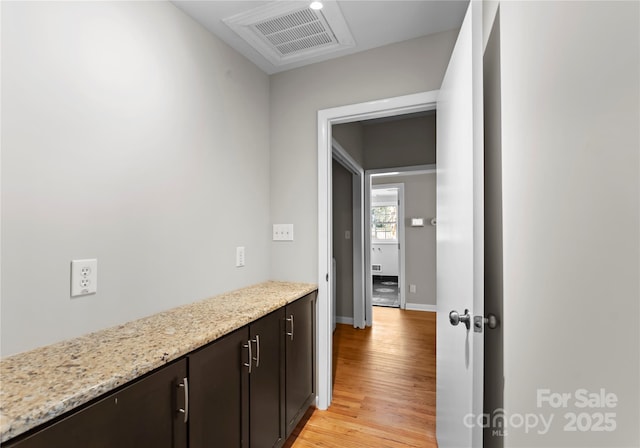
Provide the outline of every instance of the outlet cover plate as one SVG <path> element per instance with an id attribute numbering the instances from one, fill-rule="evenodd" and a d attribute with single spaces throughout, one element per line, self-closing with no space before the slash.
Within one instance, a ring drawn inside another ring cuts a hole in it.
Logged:
<path id="1" fill-rule="evenodd" d="M 71 297 L 84 296 L 84 295 L 95 294 L 97 291 L 97 259 L 82 259 L 80 260 L 72 260 L 71 265 Z"/>

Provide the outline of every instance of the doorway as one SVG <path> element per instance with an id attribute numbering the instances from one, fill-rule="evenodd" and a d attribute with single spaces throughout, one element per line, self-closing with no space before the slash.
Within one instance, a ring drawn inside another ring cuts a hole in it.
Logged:
<path id="1" fill-rule="evenodd" d="M 375 119 L 361 120 L 331 125 L 332 141 L 332 259 L 331 292 L 335 331 L 335 323 L 352 324 L 358 329 L 373 325 L 372 305 L 427 311 L 435 311 L 435 230 L 431 225 L 425 226 L 435 215 L 435 186 L 436 114 L 434 110 Z M 371 267 L 362 260 L 361 235 L 366 235 L 364 252 L 370 257 Z M 357 280 L 363 273 L 367 268 L 365 294 L 363 298 L 362 283 Z M 412 224 L 404 218 L 409 209 L 413 221 L 422 221 L 421 225 Z M 367 202 L 376 201 L 381 203 L 362 207 L 362 190 Z M 366 181 L 362 182 L 363 165 L 367 166 Z M 430 172 L 433 182 L 425 182 L 424 175 Z M 400 163 L 412 164 L 401 168 Z M 367 224 L 362 221 L 366 214 Z"/>
<path id="2" fill-rule="evenodd" d="M 401 309 L 436 312 L 436 285 L 436 166 L 434 164 L 393 168 L 393 170 L 367 170 L 365 182 L 369 189 L 387 186 L 401 186 L 401 217 L 399 221 L 399 245 L 400 243 L 398 278 Z M 369 221 L 365 238 L 371 246 L 365 250 L 373 255 L 379 253 L 375 247 L 376 238 L 372 235 L 374 226 Z M 375 259 L 370 266 L 365 266 L 367 279 L 376 275 Z M 376 285 L 366 290 L 367 298 L 375 294 Z M 364 202 L 370 206 L 376 201 L 366 194 Z M 367 304 L 373 304 L 373 300 L 366 300 Z M 389 279 L 379 279 L 384 282 Z M 369 213 L 366 218 L 371 218 Z"/>
<path id="3" fill-rule="evenodd" d="M 354 297 L 361 297 L 364 293 L 364 215 L 364 170 L 357 161 L 332 137 L 332 164 L 331 171 L 332 177 L 331 186 L 332 200 L 331 205 L 332 264 L 331 287 L 333 331 L 337 323 L 353 324 L 356 328 L 365 328 L 364 309 L 354 309 Z"/>
<path id="4" fill-rule="evenodd" d="M 371 275 L 368 280 L 372 283 L 371 292 L 371 305 L 395 308 L 404 308 L 404 301 L 400 299 L 403 292 L 404 277 L 403 273 L 404 265 L 404 210 L 403 206 L 404 184 L 373 184 L 370 190 L 370 233 Z"/>
<path id="5" fill-rule="evenodd" d="M 332 341 L 333 327 L 332 323 L 333 307 L 330 295 L 333 252 L 331 243 L 333 239 L 332 228 L 331 168 L 333 160 L 331 125 L 358 121 L 435 110 L 439 91 L 433 91 L 321 110 L 318 113 L 318 202 L 319 210 L 318 234 L 319 248 L 318 271 L 318 325 L 317 342 L 318 364 L 318 408 L 322 410 L 327 409 L 331 402 L 332 384 Z M 354 320 L 357 312 L 364 314 L 365 321 L 372 322 L 371 303 L 365 303 L 367 294 L 354 296 Z M 371 255 L 363 250 L 364 267 L 371 266 Z M 365 282 L 365 275 L 362 280 L 362 290 L 370 289 L 369 282 Z M 368 232 L 368 225 L 364 225 L 364 230 Z M 368 222 L 369 212 L 364 215 Z M 364 209 L 368 209 L 370 204 L 365 204 Z"/>

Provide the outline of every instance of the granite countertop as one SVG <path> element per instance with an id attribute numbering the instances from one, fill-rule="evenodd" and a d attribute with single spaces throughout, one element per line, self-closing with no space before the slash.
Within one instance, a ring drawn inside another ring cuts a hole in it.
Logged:
<path id="1" fill-rule="evenodd" d="M 0 444 L 176 359 L 275 310 L 316 290 L 318 285 L 302 283 L 266 282 L 230 292 L 77 338 L 39 348 L 0 360 Z"/>

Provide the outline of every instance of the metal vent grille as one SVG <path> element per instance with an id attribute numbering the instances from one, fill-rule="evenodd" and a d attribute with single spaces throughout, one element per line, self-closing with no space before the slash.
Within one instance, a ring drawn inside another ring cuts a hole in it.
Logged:
<path id="1" fill-rule="evenodd" d="M 280 55 L 284 56 L 301 51 L 317 48 L 337 43 L 336 37 L 320 11 L 317 12 L 308 8 L 293 12 L 254 24 L 255 30 L 267 40 Z"/>
<path id="2" fill-rule="evenodd" d="M 324 2 L 324 8 L 320 11 L 313 10 L 308 7 L 308 1 L 266 1 L 260 6 L 222 20 L 259 53 L 267 61 L 275 67 L 300 62 L 350 48 L 356 44 L 336 0 L 328 0 Z"/>

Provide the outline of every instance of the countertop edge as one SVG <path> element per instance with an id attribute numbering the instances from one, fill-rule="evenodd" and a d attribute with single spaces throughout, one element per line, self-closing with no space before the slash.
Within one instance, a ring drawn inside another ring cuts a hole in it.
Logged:
<path id="1" fill-rule="evenodd" d="M 295 289 L 291 291 L 282 291 L 278 293 L 278 298 L 255 303 L 255 309 L 233 322 L 221 324 L 202 337 L 198 337 L 173 350 L 166 349 L 161 358 L 153 358 L 151 362 L 144 362 L 134 367 L 88 387 L 83 387 L 71 394 L 67 394 L 64 400 L 48 400 L 32 408 L 26 414 L 15 417 L 4 414 L 4 387 L 0 385 L 0 443 L 4 443 L 35 428 L 60 417 L 153 371 L 182 358 L 190 353 L 203 347 L 264 316 L 317 290 L 318 286 L 314 284 L 268 281 L 224 293 L 189 304 L 176 307 L 172 309 L 72 339 L 9 357 L 0 361 L 0 373 L 6 369 L 1 368 L 8 361 L 15 361 L 18 357 L 27 355 L 36 351 L 83 343 L 83 340 L 98 339 L 104 334 L 121 331 L 126 332 L 128 328 L 138 325 L 146 325 L 154 319 L 159 319 L 173 313 L 179 316 L 200 305 L 225 297 L 238 298 L 244 293 L 255 296 L 261 288 L 273 292 L 278 289 Z"/>

